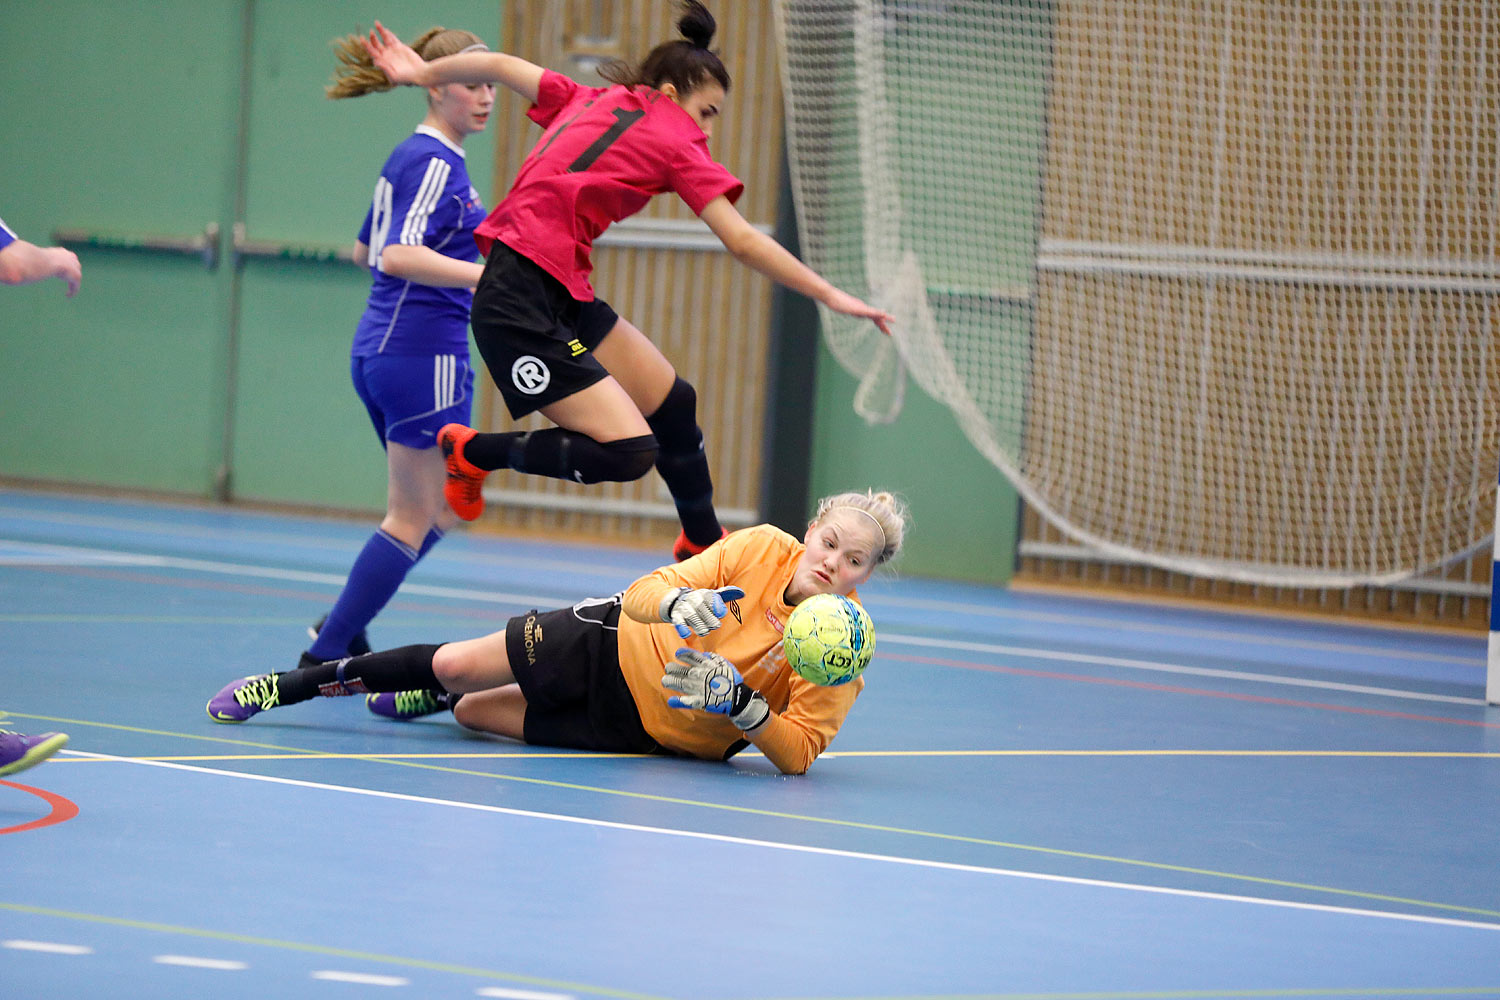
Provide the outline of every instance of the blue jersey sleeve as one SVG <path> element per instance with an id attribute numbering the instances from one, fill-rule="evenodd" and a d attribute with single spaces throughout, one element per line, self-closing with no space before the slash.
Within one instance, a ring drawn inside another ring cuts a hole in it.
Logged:
<path id="1" fill-rule="evenodd" d="M 453 207 L 445 196 L 452 171 L 451 164 L 441 157 L 433 156 L 425 161 L 409 165 L 394 186 L 392 202 L 391 222 L 382 244 L 424 245 L 444 228 L 451 228 L 457 220 Z"/>
<path id="2" fill-rule="evenodd" d="M 3 219 L 0 219 L 0 249 L 3 249 L 13 243 L 18 238 L 14 232 L 5 224 Z"/>

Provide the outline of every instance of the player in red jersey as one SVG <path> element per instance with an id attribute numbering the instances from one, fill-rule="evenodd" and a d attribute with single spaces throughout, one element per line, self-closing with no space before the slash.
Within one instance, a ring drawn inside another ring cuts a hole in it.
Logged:
<path id="1" fill-rule="evenodd" d="M 537 431 L 482 434 L 457 424 L 445 427 L 438 438 L 447 458 L 447 501 L 461 517 L 472 520 L 483 511 L 482 482 L 489 471 L 505 468 L 584 483 L 637 480 L 655 465 L 672 492 L 683 528 L 673 552 L 679 559 L 700 551 L 724 534 L 712 505 L 712 484 L 696 414 L 696 392 L 646 336 L 596 296 L 590 282 L 592 242 L 608 225 L 638 212 L 657 193 L 675 192 L 696 212 L 736 258 L 771 278 L 846 315 L 870 319 L 888 334 L 891 315 L 839 290 L 743 218 L 734 206 L 744 185 L 710 155 L 707 145 L 731 82 L 720 58 L 708 48 L 717 24 L 702 4 L 689 0 L 677 25 L 684 38 L 657 45 L 639 66 L 611 63 L 600 72 L 615 85 L 595 89 L 506 53 L 471 52 L 426 62 L 379 22 L 366 43 L 372 59 L 395 85 L 498 82 L 534 103 L 528 115 L 545 129 L 506 196 L 475 233 L 487 260 L 470 315 L 474 339 L 514 419 L 539 411 L 557 426 Z"/>

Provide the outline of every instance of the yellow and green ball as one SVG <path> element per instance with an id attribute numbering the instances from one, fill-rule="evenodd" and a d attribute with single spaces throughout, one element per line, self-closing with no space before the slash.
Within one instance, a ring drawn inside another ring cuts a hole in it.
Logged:
<path id="1" fill-rule="evenodd" d="M 796 605 L 787 621 L 783 638 L 786 657 L 793 670 L 804 679 L 823 686 L 834 686 L 848 683 L 861 674 L 869 664 L 875 645 L 875 634 L 870 617 L 858 603 L 847 597 L 834 594 L 818 594 Z"/>

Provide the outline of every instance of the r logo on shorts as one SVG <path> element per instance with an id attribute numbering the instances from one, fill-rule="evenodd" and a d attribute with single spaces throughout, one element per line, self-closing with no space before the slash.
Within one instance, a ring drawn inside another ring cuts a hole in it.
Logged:
<path id="1" fill-rule="evenodd" d="M 551 382 L 551 373 L 545 363 L 533 355 L 526 355 L 516 359 L 511 368 L 512 382 L 519 391 L 528 395 L 536 395 L 542 393 Z"/>
<path id="2" fill-rule="evenodd" d="M 597 298 L 588 302 L 575 301 L 557 278 L 500 242 L 490 251 L 471 311 L 471 325 L 475 343 L 512 418 L 518 419 L 575 394 L 609 377 L 608 372 L 592 353 L 621 321 L 609 304 Z"/>

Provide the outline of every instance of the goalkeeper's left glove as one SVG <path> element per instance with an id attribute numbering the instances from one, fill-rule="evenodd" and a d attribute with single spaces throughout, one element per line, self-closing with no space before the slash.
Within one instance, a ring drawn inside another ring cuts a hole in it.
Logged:
<path id="1" fill-rule="evenodd" d="M 669 698 L 668 704 L 673 707 L 705 710 L 725 715 L 741 730 L 748 731 L 756 728 L 766 721 L 770 713 L 768 702 L 759 692 L 743 683 L 743 679 L 732 663 L 720 655 L 684 647 L 677 651 L 675 660 L 667 664 L 662 684 L 680 694 Z"/>
<path id="2" fill-rule="evenodd" d="M 728 613 L 725 601 L 740 600 L 746 595 L 741 588 L 730 585 L 715 589 L 704 589 L 676 588 L 666 593 L 660 602 L 659 615 L 661 621 L 673 625 L 681 638 L 686 638 L 693 634 L 704 635 L 719 627 L 723 618 Z"/>

